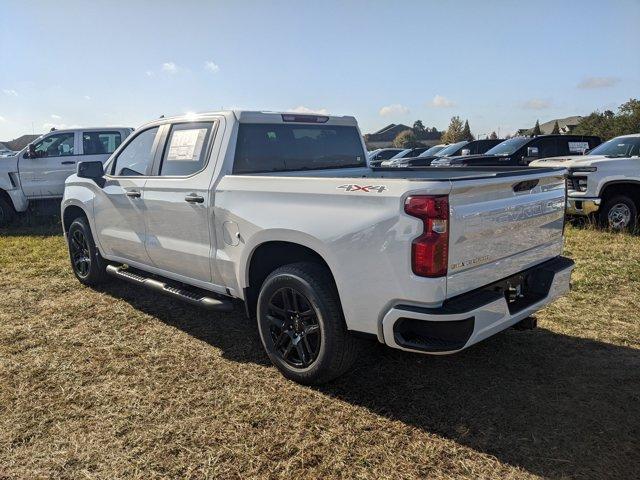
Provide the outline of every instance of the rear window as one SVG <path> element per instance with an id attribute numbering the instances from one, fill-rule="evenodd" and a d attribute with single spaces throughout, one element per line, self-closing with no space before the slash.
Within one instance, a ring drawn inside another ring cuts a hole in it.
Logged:
<path id="1" fill-rule="evenodd" d="M 346 126 L 268 124 L 241 124 L 239 128 L 233 171 L 235 173 L 250 173 L 318 169 L 324 169 L 366 166 L 366 158 L 357 128 Z"/>

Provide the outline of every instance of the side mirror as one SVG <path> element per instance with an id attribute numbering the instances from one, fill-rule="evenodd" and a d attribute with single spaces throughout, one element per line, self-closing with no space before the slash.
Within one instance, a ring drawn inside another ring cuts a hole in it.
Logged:
<path id="1" fill-rule="evenodd" d="M 85 178 L 90 179 L 100 185 L 104 180 L 104 167 L 101 161 L 86 161 L 84 162 L 79 162 L 77 166 L 77 176 L 80 178 Z"/>
<path id="2" fill-rule="evenodd" d="M 466 156 L 470 155 L 471 152 L 470 149 L 462 149 L 461 154 L 462 156 Z"/>
<path id="3" fill-rule="evenodd" d="M 528 147 L 527 150 L 527 157 L 538 157 L 539 155 L 539 151 L 538 147 Z"/>

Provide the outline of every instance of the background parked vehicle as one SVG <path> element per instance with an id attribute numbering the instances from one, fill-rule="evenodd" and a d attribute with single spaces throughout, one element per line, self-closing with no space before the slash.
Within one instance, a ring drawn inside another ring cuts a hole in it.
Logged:
<path id="1" fill-rule="evenodd" d="M 424 152 L 423 152 L 417 156 L 420 156 L 426 157 L 428 156 L 435 155 L 447 146 L 447 144 L 442 143 L 444 144 L 438 144 L 434 146 L 431 147 Z"/>
<path id="2" fill-rule="evenodd" d="M 402 158 L 413 157 L 417 156 L 423 153 L 430 148 L 428 147 L 419 147 L 415 148 L 409 148 L 402 151 L 397 154 L 389 159 L 392 160 L 398 159 Z"/>
<path id="3" fill-rule="evenodd" d="M 407 167 L 411 167 L 430 166 L 432 162 L 437 160 L 461 155 L 464 156 L 483 153 L 504 140 L 499 139 L 482 139 L 484 140 L 462 141 L 449 145 L 438 151 L 433 155 L 427 155 L 426 152 L 415 158 L 406 158 L 396 161 L 392 159 L 386 162 L 383 162 L 382 166 Z"/>
<path id="4" fill-rule="evenodd" d="M 76 278 L 92 286 L 108 274 L 217 311 L 231 309 L 231 297 L 243 300 L 249 313 L 256 313 L 259 333 L 270 360 L 288 377 L 303 383 L 321 383 L 342 374 L 358 357 L 358 336 L 369 337 L 394 348 L 423 353 L 454 353 L 521 321 L 568 289 L 573 262 L 562 257 L 565 195 L 563 168 L 447 171 L 376 171 L 367 167 L 363 140 L 354 118 L 256 112 L 221 112 L 188 117 L 165 118 L 143 126 L 116 151 L 104 168 L 101 162 L 81 162 L 77 174 L 67 180 L 62 208 L 63 225 Z"/>
<path id="5" fill-rule="evenodd" d="M 0 158 L 2 158 L 12 156 L 16 154 L 17 153 L 13 151 L 0 146 Z"/>
<path id="6" fill-rule="evenodd" d="M 515 137 L 504 141 L 488 150 L 485 154 L 444 158 L 432 163 L 433 166 L 525 166 L 534 160 L 541 158 L 552 157 L 575 154 L 581 154 L 595 147 L 601 143 L 600 138 L 595 136 L 563 135 L 541 135 L 533 137 Z"/>
<path id="7" fill-rule="evenodd" d="M 82 161 L 96 161 L 105 162 L 127 136 L 132 132 L 131 128 L 93 128 L 54 130 L 40 137 L 15 155 L 0 160 L 0 225 L 7 225 L 17 213 L 26 211 L 31 200 L 63 198 L 65 178 L 75 173 L 77 164 Z"/>
<path id="8" fill-rule="evenodd" d="M 405 150 L 401 148 L 381 148 L 368 153 L 369 159 L 369 166 L 378 166 L 383 161 L 388 159 Z"/>
<path id="9" fill-rule="evenodd" d="M 633 134 L 614 138 L 598 146 L 583 156 L 573 156 L 532 161 L 529 166 L 560 166 L 568 169 L 567 186 L 568 194 L 567 213 L 571 215 L 586 216 L 596 216 L 602 226 L 618 230 L 637 230 L 640 205 L 640 134 Z"/>

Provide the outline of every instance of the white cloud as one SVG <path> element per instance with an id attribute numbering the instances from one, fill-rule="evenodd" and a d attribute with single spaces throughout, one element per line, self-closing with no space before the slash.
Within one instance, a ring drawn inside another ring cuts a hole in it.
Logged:
<path id="1" fill-rule="evenodd" d="M 55 120 L 59 120 L 63 118 L 62 117 L 56 114 L 51 114 L 50 117 Z"/>
<path id="2" fill-rule="evenodd" d="M 393 105 L 383 106 L 379 111 L 379 116 L 390 116 L 405 115 L 410 112 L 409 108 L 403 105 L 399 104 L 391 104 Z"/>
<path id="3" fill-rule="evenodd" d="M 149 70 L 148 70 L 145 72 L 146 76 L 151 77 L 154 75 L 153 71 Z"/>
<path id="4" fill-rule="evenodd" d="M 591 89 L 612 87 L 620 81 L 620 79 L 615 77 L 585 77 L 577 86 L 578 88 L 585 89 Z"/>
<path id="5" fill-rule="evenodd" d="M 324 108 L 316 109 L 309 108 L 301 105 L 301 106 L 296 107 L 289 110 L 288 109 L 289 112 L 307 114 L 320 114 L 324 115 L 328 114 L 328 110 Z"/>
<path id="6" fill-rule="evenodd" d="M 441 95 L 435 95 L 431 102 L 431 106 L 438 108 L 448 108 L 453 107 L 457 104 L 451 100 Z"/>
<path id="7" fill-rule="evenodd" d="M 531 99 L 526 101 L 521 105 L 523 109 L 537 110 L 541 110 L 546 109 L 551 107 L 551 103 L 549 100 L 539 99 Z"/>
<path id="8" fill-rule="evenodd" d="M 162 64 L 162 71 L 164 71 L 172 74 L 176 73 L 178 69 L 177 65 L 173 62 L 166 62 Z"/>
<path id="9" fill-rule="evenodd" d="M 7 121 L 5 117 L 1 116 L 0 117 L 0 123 L 6 122 Z"/>
<path id="10" fill-rule="evenodd" d="M 219 71 L 221 69 L 220 68 L 217 64 L 210 60 L 204 62 L 204 66 L 205 70 L 215 73 Z"/>
<path id="11" fill-rule="evenodd" d="M 88 101 L 89 100 L 91 100 L 91 96 L 87 95 L 86 96 L 85 94 L 84 99 Z"/>
<path id="12" fill-rule="evenodd" d="M 18 92 L 16 90 L 10 89 L 3 89 L 2 92 L 6 95 L 16 97 L 18 96 Z"/>

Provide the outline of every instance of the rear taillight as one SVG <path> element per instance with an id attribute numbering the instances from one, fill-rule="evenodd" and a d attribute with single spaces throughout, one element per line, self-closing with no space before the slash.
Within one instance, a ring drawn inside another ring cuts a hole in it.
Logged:
<path id="1" fill-rule="evenodd" d="M 449 235 L 448 231 L 449 215 L 449 205 L 447 196 L 411 196 L 405 200 L 405 212 L 409 215 L 423 220 L 423 233 L 412 242 L 412 270 L 415 275 L 427 277 L 438 277 L 447 275 L 448 261 L 448 249 Z"/>

